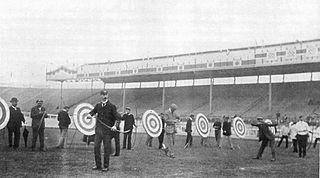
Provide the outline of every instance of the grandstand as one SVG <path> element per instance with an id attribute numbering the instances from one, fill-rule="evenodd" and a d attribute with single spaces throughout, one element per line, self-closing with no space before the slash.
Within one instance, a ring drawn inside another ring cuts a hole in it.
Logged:
<path id="1" fill-rule="evenodd" d="M 62 67 L 46 73 L 47 80 L 61 82 L 61 88 L 64 81 L 71 81 L 102 82 L 110 92 L 112 102 L 118 106 L 120 112 L 124 110 L 124 106 L 132 106 L 134 115 L 141 116 L 145 110 L 152 109 L 160 113 L 171 103 L 179 104 L 181 115 L 185 116 L 191 113 L 204 113 L 211 118 L 226 116 L 241 115 L 245 120 L 259 116 L 275 118 L 275 113 L 286 114 L 291 117 L 299 115 L 311 115 L 319 109 L 320 94 L 317 90 L 320 84 L 320 39 L 305 41 L 300 41 L 278 44 L 202 52 L 127 60 L 112 62 L 85 64 L 79 67 L 76 71 Z M 9 101 L 12 96 L 18 97 L 23 111 L 29 111 L 37 98 L 42 98 L 49 113 L 56 114 L 63 104 L 71 105 L 71 112 L 77 104 L 84 102 L 95 104 L 100 100 L 99 93 L 100 89 L 67 89 L 63 90 L 43 88 L 13 88 L 3 87 L 0 91 L 0 96 Z M 117 88 L 111 87 L 114 83 L 122 86 Z M 240 82 L 246 78 L 250 78 L 250 82 Z M 125 87 L 135 83 L 135 87 Z M 301 75 L 304 79 L 300 79 Z"/>
<path id="2" fill-rule="evenodd" d="M 186 115 L 190 113 L 205 113 L 209 118 L 220 117 L 224 115 L 240 115 L 245 119 L 249 119 L 258 116 L 262 116 L 266 117 L 270 116 L 268 109 L 268 84 L 244 84 L 242 85 L 218 85 L 214 87 L 213 98 L 213 110 L 209 114 L 209 103 L 207 94 L 209 91 L 209 86 L 179 87 L 170 87 L 166 89 L 166 101 L 165 105 L 167 106 L 171 103 L 176 103 L 179 105 L 181 114 Z M 318 111 L 319 105 L 316 101 L 320 101 L 320 92 L 316 89 L 320 87 L 320 82 L 295 82 L 291 83 L 281 83 L 273 84 L 274 93 L 272 103 L 273 109 L 271 114 L 274 118 L 276 113 L 286 114 L 291 117 L 299 115 L 309 115 Z M 18 97 L 20 101 L 19 104 L 23 111 L 29 111 L 34 104 L 35 106 L 35 100 L 39 97 L 45 101 L 44 105 L 47 109 L 49 113 L 55 114 L 59 111 L 58 107 L 60 102 L 59 94 L 61 90 L 57 89 L 21 88 L 1 88 L 0 95 L 8 102 L 12 96 Z M 141 116 L 146 109 L 152 109 L 162 113 L 162 88 L 133 88 L 126 90 L 126 105 L 133 107 L 133 113 Z M 64 103 L 72 106 L 71 112 L 78 103 L 86 102 L 94 104 L 100 101 L 99 93 L 100 89 L 94 89 L 93 92 L 89 89 L 64 89 Z M 109 89 L 111 101 L 116 104 L 118 108 L 122 107 L 122 89 Z M 315 104 L 310 103 L 312 100 Z"/>

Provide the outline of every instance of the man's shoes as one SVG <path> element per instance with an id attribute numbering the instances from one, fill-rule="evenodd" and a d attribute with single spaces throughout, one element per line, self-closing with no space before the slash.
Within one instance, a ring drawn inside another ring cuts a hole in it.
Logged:
<path id="1" fill-rule="evenodd" d="M 261 158 L 259 157 L 255 157 L 251 159 L 255 159 L 259 160 Z"/>
<path id="2" fill-rule="evenodd" d="M 102 172 L 106 172 L 109 171 L 109 168 L 105 168 L 101 169 Z"/>
<path id="3" fill-rule="evenodd" d="M 273 161 L 272 162 L 276 160 L 277 159 L 273 158 L 269 161 Z"/>
<path id="4" fill-rule="evenodd" d="M 126 149 L 126 147 L 121 148 L 124 149 Z"/>
<path id="5" fill-rule="evenodd" d="M 119 154 L 115 154 L 111 156 L 116 156 L 114 157 L 119 156 L 121 156 Z"/>
<path id="6" fill-rule="evenodd" d="M 99 167 L 96 166 L 91 169 L 93 170 L 103 170 L 101 169 L 103 168 Z"/>

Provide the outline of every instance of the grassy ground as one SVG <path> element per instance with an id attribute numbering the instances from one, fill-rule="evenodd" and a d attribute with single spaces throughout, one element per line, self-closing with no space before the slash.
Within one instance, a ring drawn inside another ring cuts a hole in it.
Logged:
<path id="1" fill-rule="evenodd" d="M 136 134 L 135 145 L 134 150 L 121 150 L 121 157 L 111 157 L 110 164 L 110 172 L 99 172 L 90 170 L 94 165 L 94 161 L 93 144 L 87 146 L 81 140 L 83 135 L 73 130 L 69 131 L 68 147 L 63 150 L 58 150 L 53 148 L 56 143 L 59 135 L 57 129 L 45 129 L 47 152 L 31 152 L 31 149 L 22 147 L 17 150 L 7 148 L 7 133 L 4 134 L 4 130 L 0 130 L 0 177 L 102 177 L 106 176 L 111 177 L 319 177 L 319 149 L 309 148 L 306 159 L 298 158 L 297 154 L 292 153 L 292 149 L 285 149 L 284 146 L 277 148 L 277 160 L 274 162 L 270 162 L 271 155 L 269 147 L 266 149 L 262 160 L 256 160 L 250 159 L 256 155 L 259 145 L 258 141 L 251 141 L 236 139 L 234 140 L 235 150 L 232 150 L 225 144 L 221 150 L 214 146 L 214 139 L 209 139 L 209 145 L 205 147 L 200 145 L 200 137 L 194 137 L 194 143 L 192 148 L 183 149 L 185 136 L 178 136 L 176 139 L 176 158 L 173 159 L 165 156 L 162 150 L 157 149 L 158 145 L 158 139 L 153 139 L 153 147 L 146 147 L 144 143 L 146 139 L 146 134 Z M 29 145 L 30 145 L 32 132 L 29 136 Z"/>

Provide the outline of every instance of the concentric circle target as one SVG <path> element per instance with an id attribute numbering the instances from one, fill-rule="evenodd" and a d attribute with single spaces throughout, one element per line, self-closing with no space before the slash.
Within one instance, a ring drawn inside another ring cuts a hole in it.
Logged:
<path id="1" fill-rule="evenodd" d="M 148 135 L 152 137 L 159 137 L 162 131 L 162 124 L 161 119 L 157 113 L 155 111 L 151 110 L 147 110 L 143 115 L 142 120 L 143 126 Z"/>
<path id="2" fill-rule="evenodd" d="M 92 119 L 88 119 L 87 117 L 90 111 L 94 108 L 91 104 L 87 103 L 81 103 L 76 107 L 74 111 L 73 116 L 74 123 L 77 129 L 82 133 L 86 135 L 91 135 L 95 134 L 95 130 L 96 118 L 92 117 Z"/>
<path id="3" fill-rule="evenodd" d="M 197 130 L 200 136 L 205 138 L 208 137 L 210 132 L 209 131 L 209 122 L 205 115 L 201 113 L 200 113 L 198 114 L 197 114 L 195 123 L 196 127 Z"/>
<path id="4" fill-rule="evenodd" d="M 237 136 L 242 138 L 245 137 L 246 133 L 246 128 L 245 124 L 241 118 L 239 117 L 237 117 L 233 119 L 233 125 L 234 131 Z"/>
<path id="5" fill-rule="evenodd" d="M 10 113 L 9 108 L 6 102 L 1 98 L 0 99 L 0 129 L 4 128 L 4 126 L 5 128 L 9 120 Z"/>

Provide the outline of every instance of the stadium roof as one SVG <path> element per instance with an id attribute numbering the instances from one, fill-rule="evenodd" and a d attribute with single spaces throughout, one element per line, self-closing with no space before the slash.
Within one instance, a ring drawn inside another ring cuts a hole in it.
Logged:
<path id="1" fill-rule="evenodd" d="M 283 45 L 290 45 L 300 43 L 313 42 L 320 41 L 320 39 L 311 39 L 313 40 L 308 40 L 300 41 L 298 40 L 294 42 L 281 43 L 266 45 L 254 46 L 238 48 L 218 50 L 207 51 L 190 53 L 181 54 L 175 55 L 161 56 L 142 58 L 126 60 L 119 60 L 119 61 L 94 63 L 84 64 L 85 65 L 92 65 L 109 64 L 113 64 L 126 62 L 130 62 L 148 60 L 166 58 L 174 57 L 178 57 L 194 55 L 210 53 L 218 53 L 230 51 L 236 51 L 250 49 L 257 49 L 261 48 L 274 47 Z"/>
<path id="2" fill-rule="evenodd" d="M 279 65 L 247 68 L 243 67 L 236 68 L 216 69 L 217 70 L 211 69 L 207 69 L 200 71 L 181 71 L 173 73 L 164 73 L 158 74 L 160 73 L 145 75 L 136 75 L 118 76 L 105 78 L 101 78 L 102 81 L 106 83 L 111 83 L 134 82 L 139 82 L 143 81 L 144 82 L 161 81 L 178 80 L 193 79 L 210 78 L 227 77 L 250 76 L 265 75 L 288 74 L 293 73 L 316 72 L 320 72 L 320 63 L 315 62 L 313 63 L 305 63 L 297 64 Z"/>

